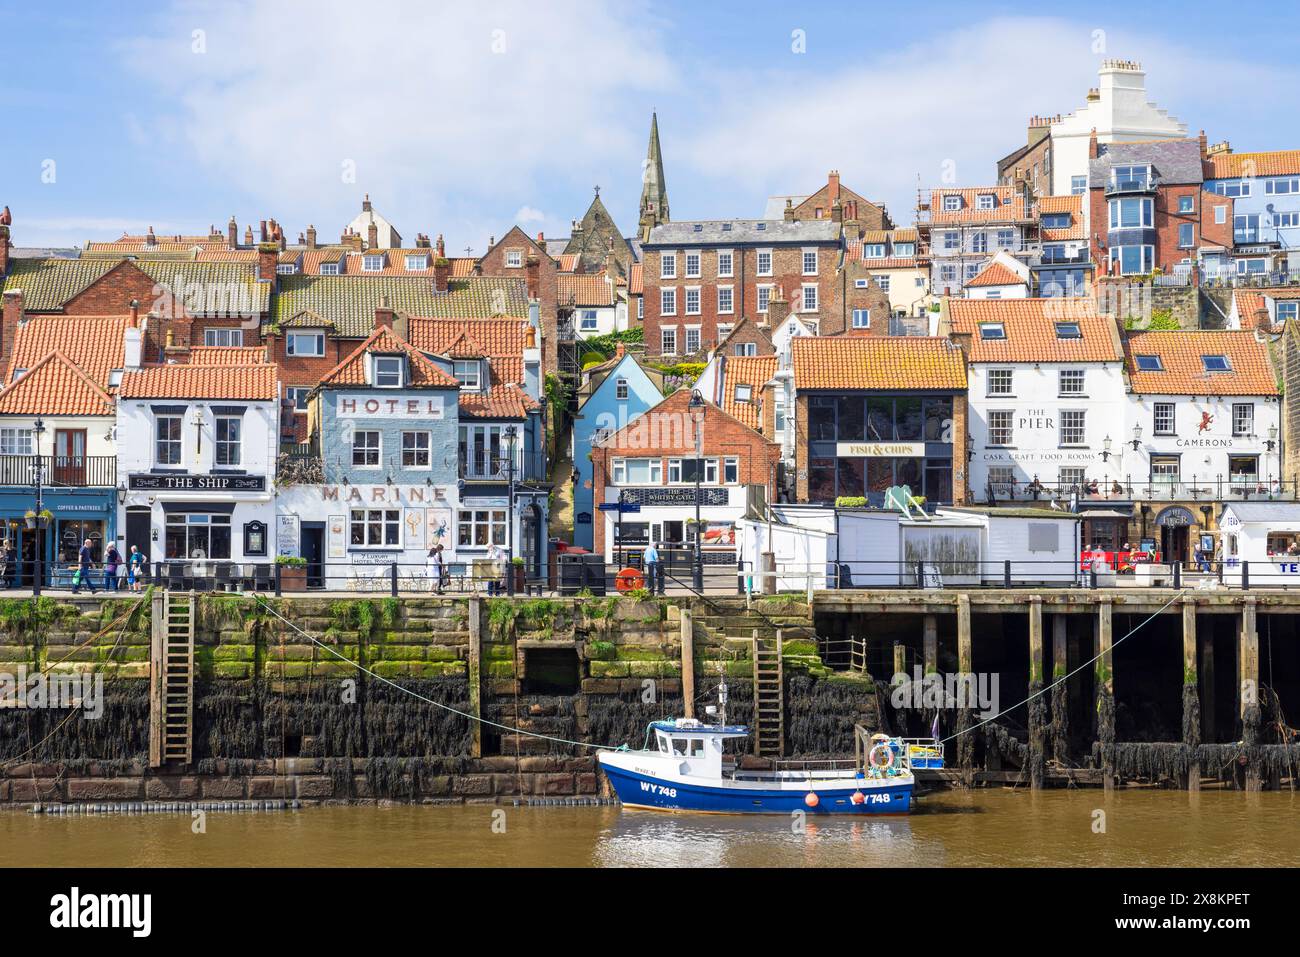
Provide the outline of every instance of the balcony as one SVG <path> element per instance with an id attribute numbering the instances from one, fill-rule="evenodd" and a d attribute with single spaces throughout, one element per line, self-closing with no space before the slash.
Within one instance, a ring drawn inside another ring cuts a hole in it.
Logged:
<path id="1" fill-rule="evenodd" d="M 1105 185 L 1104 192 L 1107 197 L 1124 195 L 1147 194 L 1156 192 L 1160 185 L 1160 178 L 1153 174 L 1148 175 L 1127 175 L 1120 177 L 1112 177 Z"/>
<path id="2" fill-rule="evenodd" d="M 469 451 L 462 449 L 459 466 L 459 477 L 468 482 L 508 482 L 512 476 L 509 458 L 505 453 L 483 450 Z M 516 454 L 512 478 L 517 482 L 534 482 L 546 480 L 546 458 L 544 453 L 538 452 Z"/>
<path id="3" fill-rule="evenodd" d="M 1035 487 L 1031 482 L 989 483 L 985 490 L 986 503 L 1068 501 L 1072 495 L 1077 495 L 1080 502 L 1114 501 L 1121 502 L 1202 501 L 1206 502 L 1277 501 L 1297 501 L 1300 478 L 1258 478 L 1251 475 L 1229 478 L 1195 479 L 1189 482 L 1178 480 L 1132 481 L 1128 480 L 1098 479 L 1096 493 L 1089 492 L 1087 486 L 1061 486 L 1042 483 Z"/>
<path id="4" fill-rule="evenodd" d="M 56 456 L 0 455 L 0 486 L 33 487 L 36 481 L 38 460 L 41 485 L 51 487 L 104 487 L 111 488 L 116 486 L 116 456 Z"/>

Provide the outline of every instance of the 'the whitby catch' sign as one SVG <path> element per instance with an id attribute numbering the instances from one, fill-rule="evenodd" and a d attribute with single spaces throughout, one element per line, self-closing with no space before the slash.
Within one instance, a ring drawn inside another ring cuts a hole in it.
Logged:
<path id="1" fill-rule="evenodd" d="M 153 491 L 264 491 L 266 487 L 266 479 L 264 475 L 184 474 L 133 474 L 128 477 L 130 490 Z"/>
<path id="2" fill-rule="evenodd" d="M 399 397 L 389 395 L 363 394 L 337 394 L 336 399 L 336 415 L 340 418 L 389 416 L 399 418 L 443 419 L 444 400 L 443 396 Z"/>

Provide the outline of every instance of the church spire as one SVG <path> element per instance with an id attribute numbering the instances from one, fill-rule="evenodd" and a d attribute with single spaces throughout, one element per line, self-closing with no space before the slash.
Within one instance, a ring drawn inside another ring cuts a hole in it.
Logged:
<path id="1" fill-rule="evenodd" d="M 647 240 L 651 229 L 656 225 L 670 221 L 668 201 L 657 121 L 657 113 L 652 113 L 652 120 L 647 155 L 643 168 L 643 186 L 640 205 L 640 237 L 643 242 Z"/>

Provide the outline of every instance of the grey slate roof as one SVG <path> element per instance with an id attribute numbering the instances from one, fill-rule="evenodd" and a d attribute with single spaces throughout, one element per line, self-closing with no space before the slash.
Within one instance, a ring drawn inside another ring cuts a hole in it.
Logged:
<path id="1" fill-rule="evenodd" d="M 1291 523 L 1300 528 L 1300 503 L 1268 502 L 1233 502 L 1225 504 L 1225 509 L 1230 509 L 1237 518 L 1244 522 L 1278 522 Z"/>
<path id="2" fill-rule="evenodd" d="M 1090 187 L 1103 187 L 1108 181 L 1111 167 L 1117 165 L 1135 165 L 1150 164 L 1162 184 L 1199 184 L 1204 181 L 1202 161 L 1198 139 L 1180 139 L 1178 140 L 1101 144 L 1098 157 L 1089 161 Z"/>
<path id="3" fill-rule="evenodd" d="M 827 220 L 796 221 L 772 220 L 718 220 L 714 221 L 668 223 L 657 226 L 651 231 L 646 247 L 735 244 L 826 243 L 839 241 L 841 230 L 840 224 Z"/>

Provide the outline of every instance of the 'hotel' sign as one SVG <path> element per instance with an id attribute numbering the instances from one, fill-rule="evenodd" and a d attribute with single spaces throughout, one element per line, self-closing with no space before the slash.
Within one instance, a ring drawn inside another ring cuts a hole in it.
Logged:
<path id="1" fill-rule="evenodd" d="M 841 442 L 836 444 L 836 456 L 842 458 L 867 457 L 925 457 L 925 444 L 920 442 Z"/>
<path id="2" fill-rule="evenodd" d="M 361 394 L 339 394 L 336 398 L 336 415 L 340 418 L 367 417 L 414 417 L 439 420 L 443 418 L 443 396 L 397 397 L 391 395 Z"/>

